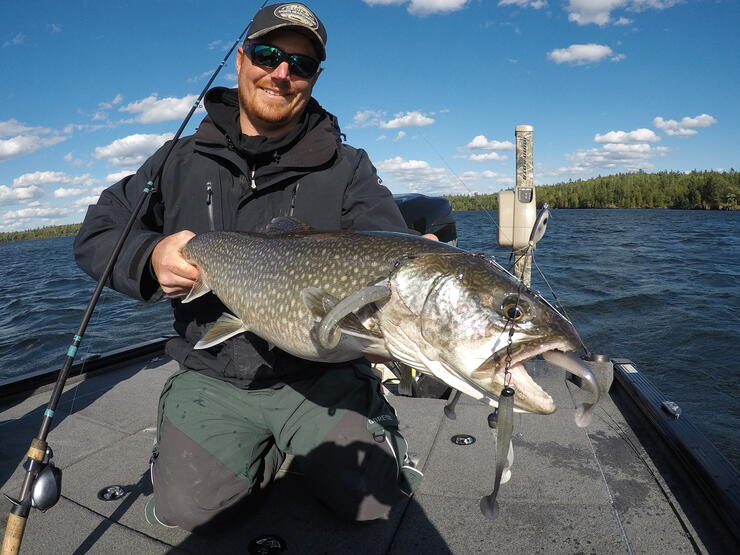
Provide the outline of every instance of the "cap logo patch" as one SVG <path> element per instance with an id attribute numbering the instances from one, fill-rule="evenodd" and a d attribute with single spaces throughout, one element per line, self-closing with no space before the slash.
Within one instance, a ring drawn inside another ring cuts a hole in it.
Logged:
<path id="1" fill-rule="evenodd" d="M 279 6 L 273 13 L 277 17 L 315 30 L 318 29 L 318 21 L 314 14 L 306 7 L 300 4 L 294 3 Z"/>

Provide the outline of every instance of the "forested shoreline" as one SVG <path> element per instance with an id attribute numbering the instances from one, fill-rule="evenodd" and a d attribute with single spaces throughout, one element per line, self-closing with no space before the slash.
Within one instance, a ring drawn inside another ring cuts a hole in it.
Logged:
<path id="1" fill-rule="evenodd" d="M 0 233 L 0 242 L 10 242 L 34 239 L 41 239 L 57 237 L 76 235 L 80 228 L 81 223 L 64 225 L 48 226 L 22 231 L 6 232 Z"/>
<path id="2" fill-rule="evenodd" d="M 654 208 L 720 210 L 740 210 L 740 173 L 732 169 L 726 172 L 707 171 L 684 173 L 680 172 L 634 173 L 623 173 L 538 187 L 536 188 L 537 202 L 539 206 L 546 202 L 552 208 Z M 0 233 L 0 242 L 7 242 L 75 235 L 80 228 L 80 224 L 39 227 L 31 230 Z M 455 210 L 495 210 L 497 206 L 497 193 L 466 195 L 446 195 Z"/>
<path id="3" fill-rule="evenodd" d="M 634 173 L 623 173 L 545 186 L 536 186 L 537 205 L 541 206 L 545 201 L 552 208 L 658 208 L 679 209 L 734 210 L 740 209 L 740 173 L 732 169 L 726 172 L 707 171 L 684 173 L 680 172 Z M 454 210 L 497 209 L 497 193 L 472 195 L 446 196 L 451 202 Z"/>

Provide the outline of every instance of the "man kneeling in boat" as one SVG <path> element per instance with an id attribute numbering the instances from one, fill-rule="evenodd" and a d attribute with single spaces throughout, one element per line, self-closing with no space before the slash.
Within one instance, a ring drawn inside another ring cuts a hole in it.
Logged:
<path id="1" fill-rule="evenodd" d="M 311 9 L 297 3 L 268 5 L 257 12 L 236 58 L 238 89 L 212 88 L 204 99 L 208 114 L 194 135 L 179 139 L 163 169 L 158 190 L 145 205 L 117 261 L 109 286 L 141 300 L 155 301 L 162 292 L 172 298 L 177 337 L 167 344 L 167 353 L 180 363 L 180 370 L 167 381 L 159 400 L 156 443 L 150 467 L 155 494 L 146 507 L 148 521 L 202 532 L 245 507 L 255 507 L 260 493 L 272 480 L 288 453 L 294 455 L 310 488 L 318 498 L 344 519 L 362 521 L 384 517 L 392 506 L 411 494 L 421 475 L 408 461 L 407 446 L 398 429 L 398 423 L 365 359 L 332 365 L 299 359 L 277 349 L 253 334 L 241 333 L 210 349 L 193 350 L 207 328 L 227 310 L 214 295 L 206 295 L 187 304 L 180 302 L 200 276 L 198 270 L 183 259 L 181 249 L 195 234 L 215 230 L 259 231 L 275 217 L 289 215 L 319 230 L 381 230 L 409 232 L 388 190 L 383 186 L 365 152 L 343 144 L 336 118 L 321 107 L 311 95 L 326 56 L 326 30 Z M 74 246 L 78 264 L 94 278 L 103 274 L 104 264 L 147 181 L 153 178 L 165 155 L 165 144 L 137 172 L 104 191 L 96 205 L 90 207 Z"/>

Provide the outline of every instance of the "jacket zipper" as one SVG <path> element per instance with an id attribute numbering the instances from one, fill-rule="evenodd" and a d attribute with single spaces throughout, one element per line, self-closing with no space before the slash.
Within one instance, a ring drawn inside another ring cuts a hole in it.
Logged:
<path id="1" fill-rule="evenodd" d="M 290 208 L 288 216 L 292 217 L 294 213 L 295 203 L 298 189 L 300 186 L 300 182 L 297 182 L 294 188 L 293 189 L 291 197 Z"/>
<path id="2" fill-rule="evenodd" d="M 251 176 L 250 178 L 251 184 L 250 186 L 252 190 L 256 190 L 257 186 L 255 180 L 255 169 L 252 169 L 251 172 Z"/>
<path id="3" fill-rule="evenodd" d="M 209 223 L 209 227 L 210 231 L 215 231 L 215 227 L 213 213 L 213 193 L 212 182 L 208 181 L 206 184 L 206 201 Z"/>

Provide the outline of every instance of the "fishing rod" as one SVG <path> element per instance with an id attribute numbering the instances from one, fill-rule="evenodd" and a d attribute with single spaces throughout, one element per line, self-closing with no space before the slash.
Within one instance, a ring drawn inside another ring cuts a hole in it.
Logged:
<path id="1" fill-rule="evenodd" d="M 61 470 L 52 463 L 53 452 L 46 440 L 48 436 L 55 413 L 78 349 L 102 292 L 112 272 L 113 268 L 142 207 L 151 194 L 156 192 L 166 163 L 179 138 L 214 81 L 230 56 L 245 36 L 252 22 L 251 19 L 217 67 L 192 106 L 168 146 L 164 156 L 153 176 L 147 182 L 132 212 L 111 253 L 104 270 L 88 303 L 80 324 L 66 353 L 66 357 L 53 389 L 50 400 L 44 413 L 38 434 L 31 442 L 24 464 L 25 475 L 19 498 L 15 499 L 4 493 L 12 505 L 7 522 L 0 555 L 14 555 L 19 552 L 27 520 L 32 507 L 44 511 L 54 506 L 61 496 Z M 268 0 L 264 0 L 260 8 L 264 7 Z"/>

